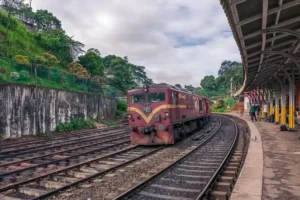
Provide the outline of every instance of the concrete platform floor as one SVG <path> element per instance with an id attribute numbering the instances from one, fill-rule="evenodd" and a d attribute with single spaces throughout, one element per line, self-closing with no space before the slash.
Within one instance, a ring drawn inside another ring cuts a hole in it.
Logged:
<path id="1" fill-rule="evenodd" d="M 262 194 L 261 199 L 266 200 L 276 199 L 281 200 L 300 200 L 300 140 L 298 139 L 300 135 L 299 132 L 281 132 L 279 128 L 281 126 L 275 124 L 261 121 L 255 122 L 251 122 L 250 118 L 248 113 L 245 113 L 243 117 L 249 124 L 255 124 L 260 133 L 262 142 L 263 150 L 263 175 Z M 258 173 L 254 171 L 249 171 L 250 175 L 256 176 L 254 175 Z M 250 197 L 248 198 L 242 198 L 245 199 L 255 199 Z M 249 185 L 245 185 L 241 187 L 249 187 Z M 243 166 L 247 168 L 247 163 Z"/>

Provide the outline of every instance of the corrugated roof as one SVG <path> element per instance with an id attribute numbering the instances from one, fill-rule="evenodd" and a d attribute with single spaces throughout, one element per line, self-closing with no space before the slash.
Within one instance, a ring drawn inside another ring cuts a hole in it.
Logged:
<path id="1" fill-rule="evenodd" d="M 239 48 L 243 62 L 245 76 L 243 85 L 237 93 L 238 94 L 244 91 L 249 91 L 265 85 L 268 80 L 272 78 L 279 68 L 283 68 L 289 71 L 296 67 L 290 56 L 296 59 L 300 59 L 298 52 L 300 48 L 300 0 L 220 0 L 232 30 L 235 39 Z"/>

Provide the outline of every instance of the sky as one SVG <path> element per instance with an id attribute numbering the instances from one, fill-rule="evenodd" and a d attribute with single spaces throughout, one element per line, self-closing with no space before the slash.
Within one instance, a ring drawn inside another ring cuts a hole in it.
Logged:
<path id="1" fill-rule="evenodd" d="M 206 75 L 216 75 L 222 61 L 227 60 L 242 61 L 239 52 L 232 34 L 226 17 L 222 8 L 218 0 L 107 0 L 33 0 L 32 5 L 33 9 L 46 9 L 51 12 L 62 21 L 63 29 L 71 36 L 75 39 L 85 44 L 85 49 L 96 48 L 100 51 L 102 56 L 114 54 L 121 57 L 128 56 L 129 62 L 138 65 L 145 66 L 148 76 L 158 83 L 162 82 L 171 84 L 192 85 L 196 87 L 200 87 L 200 80 Z"/>

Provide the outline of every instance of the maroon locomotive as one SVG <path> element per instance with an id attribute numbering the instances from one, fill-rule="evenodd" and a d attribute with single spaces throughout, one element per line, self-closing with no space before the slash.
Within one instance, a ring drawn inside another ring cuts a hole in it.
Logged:
<path id="1" fill-rule="evenodd" d="M 209 121 L 211 114 L 209 100 L 205 97 L 193 94 L 190 92 L 176 87 L 165 84 L 155 84 L 157 85 L 145 86 L 143 88 L 131 90 L 127 93 L 128 109 L 128 119 L 130 131 L 131 144 L 147 145 L 168 144 L 174 144 L 176 140 L 182 138 L 185 134 L 202 127 Z"/>

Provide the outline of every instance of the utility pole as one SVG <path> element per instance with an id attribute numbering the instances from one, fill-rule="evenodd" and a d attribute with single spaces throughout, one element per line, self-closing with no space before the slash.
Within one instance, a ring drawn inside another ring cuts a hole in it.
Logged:
<path id="1" fill-rule="evenodd" d="M 233 79 L 232 77 L 230 83 L 231 97 L 233 96 Z"/>

